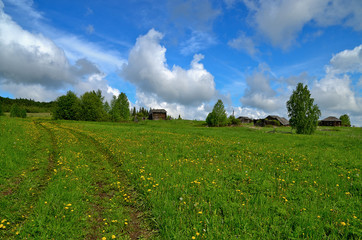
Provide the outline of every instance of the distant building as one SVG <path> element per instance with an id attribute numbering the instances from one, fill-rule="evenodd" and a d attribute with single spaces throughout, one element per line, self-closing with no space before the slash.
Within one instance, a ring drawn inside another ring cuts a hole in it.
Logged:
<path id="1" fill-rule="evenodd" d="M 252 123 L 253 121 L 254 120 L 248 117 L 242 116 L 241 116 L 236 119 L 239 119 L 241 123 Z"/>
<path id="2" fill-rule="evenodd" d="M 151 109 L 149 113 L 149 120 L 166 120 L 167 118 L 167 111 L 164 109 Z"/>
<path id="3" fill-rule="evenodd" d="M 255 119 L 254 121 L 254 125 L 257 126 L 263 127 L 266 125 L 284 126 L 289 126 L 289 122 L 286 118 L 274 115 L 270 115 L 263 119 Z"/>
<path id="4" fill-rule="evenodd" d="M 333 116 L 330 116 L 324 119 L 319 122 L 319 126 L 340 126 L 342 125 L 342 121 L 339 119 Z"/>

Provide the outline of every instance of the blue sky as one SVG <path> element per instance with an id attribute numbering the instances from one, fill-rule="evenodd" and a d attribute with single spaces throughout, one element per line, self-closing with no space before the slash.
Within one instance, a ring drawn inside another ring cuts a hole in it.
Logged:
<path id="1" fill-rule="evenodd" d="M 165 108 L 171 116 L 180 116 L 190 119 L 204 119 L 218 99 L 223 99 L 228 114 L 243 115 L 256 118 L 272 114 L 287 116 L 286 102 L 299 81 L 307 85 L 322 112 L 322 118 L 333 115 L 338 117 L 346 113 L 350 115 L 353 124 L 362 126 L 362 2 L 358 0 L 255 0 L 226 0 L 222 1 L 198 0 L 150 1 L 84 0 L 0 0 L 0 96 L 30 98 L 41 101 L 52 101 L 70 89 L 80 95 L 87 91 L 100 89 L 108 100 L 121 92 L 126 92 L 132 106 L 151 108 Z"/>

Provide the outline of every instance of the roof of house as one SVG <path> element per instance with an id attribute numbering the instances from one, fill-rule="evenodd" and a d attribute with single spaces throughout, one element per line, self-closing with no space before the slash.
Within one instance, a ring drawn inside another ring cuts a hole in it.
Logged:
<path id="1" fill-rule="evenodd" d="M 150 115 L 152 113 L 166 113 L 168 112 L 164 109 L 151 109 L 150 111 Z"/>
<path id="2" fill-rule="evenodd" d="M 289 122 L 286 118 L 275 115 L 269 115 L 267 118 L 269 117 L 277 119 L 281 124 L 285 126 L 290 124 L 289 123 Z"/>
<path id="3" fill-rule="evenodd" d="M 327 122 L 341 121 L 341 120 L 333 116 L 330 116 L 320 121 L 329 121 Z"/>
<path id="4" fill-rule="evenodd" d="M 250 118 L 245 116 L 241 116 L 237 118 L 240 119 L 246 119 L 253 120 Z"/>

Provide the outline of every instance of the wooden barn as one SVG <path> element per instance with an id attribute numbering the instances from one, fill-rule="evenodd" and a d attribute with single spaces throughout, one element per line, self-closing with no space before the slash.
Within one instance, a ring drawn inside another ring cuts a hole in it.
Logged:
<path id="1" fill-rule="evenodd" d="M 341 120 L 333 116 L 330 116 L 324 119 L 319 122 L 319 126 L 341 126 L 342 122 Z"/>
<path id="2" fill-rule="evenodd" d="M 277 122 L 279 122 L 279 125 L 282 126 L 289 126 L 289 122 L 286 118 L 275 115 L 271 115 L 267 116 L 264 120 L 265 122 L 265 125 L 277 125 Z"/>
<path id="3" fill-rule="evenodd" d="M 164 109 L 151 109 L 149 113 L 149 120 L 166 120 L 167 118 L 167 111 Z"/>
<path id="4" fill-rule="evenodd" d="M 253 121 L 254 120 L 248 117 L 242 116 L 241 116 L 237 118 L 239 119 L 241 123 L 252 123 Z"/>

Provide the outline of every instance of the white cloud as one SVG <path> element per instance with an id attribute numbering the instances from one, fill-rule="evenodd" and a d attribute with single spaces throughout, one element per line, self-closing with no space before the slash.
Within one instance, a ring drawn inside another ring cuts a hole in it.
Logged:
<path id="1" fill-rule="evenodd" d="M 233 39 L 228 42 L 228 45 L 238 50 L 243 50 L 247 52 L 250 56 L 254 56 L 258 51 L 252 38 L 246 36 L 245 33 L 241 33 L 238 38 Z"/>
<path id="2" fill-rule="evenodd" d="M 271 42 L 275 46 L 286 48 L 293 44 L 299 33 L 308 22 L 322 27 L 334 25 L 342 25 L 351 27 L 358 31 L 362 29 L 362 17 L 360 13 L 362 12 L 362 5 L 360 0 L 351 0 L 347 3 L 342 0 L 297 0 L 293 1 L 289 0 L 260 0 L 256 2 L 248 0 L 244 0 L 245 5 L 253 12 L 251 15 L 252 22 L 256 25 L 258 31 L 267 37 Z"/>
<path id="3" fill-rule="evenodd" d="M 277 92 L 271 87 L 272 79 L 271 73 L 269 69 L 265 66 L 261 65 L 258 70 L 254 71 L 254 73 L 246 78 L 246 80 L 248 87 L 243 96 L 240 100 L 243 106 L 247 107 L 256 108 L 265 111 L 269 112 L 273 112 L 277 111 L 281 109 L 286 105 L 282 103 L 283 98 L 277 94 Z"/>
<path id="4" fill-rule="evenodd" d="M 315 98 L 316 102 L 322 110 L 333 111 L 339 113 L 347 112 L 356 113 L 362 115 L 362 98 L 356 96 L 355 92 L 351 88 L 351 81 L 348 75 L 345 75 L 341 78 L 331 74 L 327 74 L 324 78 L 319 81 L 315 83 L 311 91 L 312 94 Z"/>
<path id="5" fill-rule="evenodd" d="M 203 102 L 211 100 L 216 94 L 214 78 L 204 67 L 200 62 L 203 57 L 201 54 L 195 55 L 191 63 L 190 69 L 186 70 L 180 67 L 175 65 L 170 70 L 167 64 L 165 54 L 167 49 L 159 44 L 163 36 L 160 32 L 151 29 L 147 34 L 138 38 L 135 45 L 130 52 L 128 62 L 124 67 L 122 71 L 122 76 L 128 81 L 136 85 L 138 91 L 155 94 L 161 99 L 169 103 L 178 103 L 184 105 L 197 105 Z"/>
<path id="6" fill-rule="evenodd" d="M 78 95 L 82 95 L 83 93 L 95 90 L 101 90 L 102 92 L 102 97 L 103 95 L 108 102 L 112 101 L 113 95 L 117 97 L 120 93 L 120 91 L 108 85 L 108 81 L 105 79 L 106 75 L 102 73 L 97 73 L 90 75 L 86 80 L 80 81 L 74 85 L 74 89 L 75 91 Z"/>
<path id="7" fill-rule="evenodd" d="M 126 62 L 121 55 L 117 52 L 112 50 L 108 50 L 101 47 L 93 43 L 85 41 L 78 37 L 73 35 L 62 35 L 60 34 L 55 37 L 54 41 L 65 51 L 66 55 L 70 60 L 75 61 L 81 58 L 85 58 L 89 59 L 93 62 L 97 63 L 103 71 L 114 71 L 121 68 L 122 65 Z"/>
<path id="8" fill-rule="evenodd" d="M 212 45 L 216 44 L 216 41 L 214 37 L 208 33 L 204 32 L 197 31 L 193 31 L 191 37 L 186 41 L 182 43 L 181 44 L 181 54 L 186 55 L 194 54 L 195 53 L 205 49 L 211 46 Z"/>
<path id="9" fill-rule="evenodd" d="M 1 82 L 0 80 L 1 85 L 1 89 L 5 91 L 11 92 L 14 97 L 17 98 L 23 98 L 32 99 L 38 101 L 50 101 L 55 100 L 58 96 L 62 95 L 61 92 L 57 91 L 53 89 L 49 89 L 40 84 L 28 84 L 9 82 Z"/>
<path id="10" fill-rule="evenodd" d="M 110 87 L 103 73 L 99 69 L 95 64 L 84 58 L 80 58 L 74 59 L 75 64 L 71 65 L 62 48 L 58 47 L 53 41 L 41 34 L 32 33 L 25 30 L 15 22 L 3 10 L 3 3 L 0 2 L 0 85 L 1 90 L 9 92 L 16 98 L 31 98 L 40 101 L 48 101 L 53 100 L 62 93 L 64 89 L 75 88 L 77 93 L 82 93 L 86 91 L 101 89 L 107 98 L 120 92 Z M 116 58 L 112 59 L 105 53 L 100 53 L 96 54 L 98 49 L 93 46 L 93 53 L 97 58 L 114 62 L 120 66 L 123 62 Z"/>
<path id="11" fill-rule="evenodd" d="M 351 50 L 345 50 L 335 55 L 334 55 L 330 61 L 331 66 L 329 67 L 328 67 L 327 71 L 335 73 L 345 73 L 349 72 L 352 73 L 357 72 L 362 73 L 362 45 L 360 45 Z"/>
<path id="12" fill-rule="evenodd" d="M 187 106 L 177 103 L 169 103 L 160 99 L 156 94 L 146 93 L 139 91 L 137 93 L 137 100 L 135 104 L 136 107 L 145 107 L 148 109 L 152 108 L 155 109 L 164 109 L 167 111 L 167 115 L 176 118 L 180 115 L 183 119 L 187 119 L 194 120 L 192 119 L 202 120 L 206 119 L 208 113 L 212 111 L 212 107 L 204 103 L 197 106 Z"/>
<path id="13" fill-rule="evenodd" d="M 49 39 L 40 34 L 33 34 L 23 29 L 6 14 L 0 8 L 0 76 L 16 83 L 25 82 L 29 84 L 41 84 L 50 87 L 58 87 L 68 83 L 73 83 L 74 81 L 69 71 L 69 65 L 63 51 L 58 47 Z"/>

